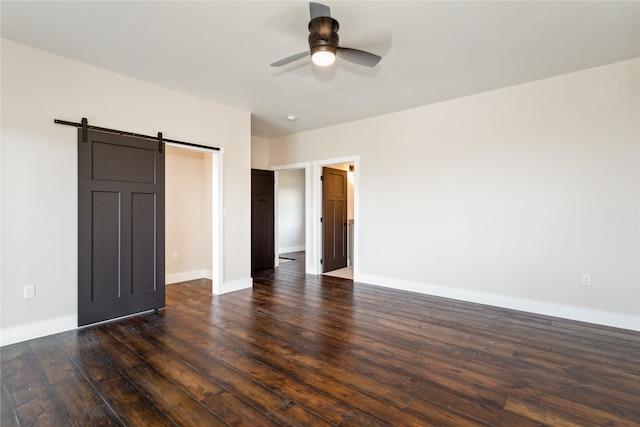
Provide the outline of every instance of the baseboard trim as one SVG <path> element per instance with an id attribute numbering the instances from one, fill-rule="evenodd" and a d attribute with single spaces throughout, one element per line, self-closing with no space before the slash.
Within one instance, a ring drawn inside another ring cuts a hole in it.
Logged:
<path id="1" fill-rule="evenodd" d="M 37 322 L 30 323 L 13 327 L 0 329 L 0 346 L 9 345 L 72 330 L 77 329 L 77 315 L 69 315 Z M 166 284 L 176 283 L 191 280 L 203 278 L 211 278 L 213 273 L 209 270 L 198 270 L 195 271 L 166 275 Z M 222 294 L 253 287 L 253 281 L 251 277 L 224 283 L 217 294 Z"/>
<path id="2" fill-rule="evenodd" d="M 190 271 L 178 273 L 168 274 L 165 275 L 165 284 L 170 284 L 192 280 L 203 278 L 207 278 L 211 279 L 213 273 L 209 270 L 193 270 L 195 271 Z"/>
<path id="3" fill-rule="evenodd" d="M 601 325 L 636 331 L 640 331 L 640 318 L 633 316 L 576 307 L 513 297 L 503 295 L 491 294 L 451 288 L 436 285 L 400 280 L 365 274 L 356 274 L 353 281 L 384 287 L 470 302 L 561 318 Z"/>
<path id="4" fill-rule="evenodd" d="M 26 341 L 75 329 L 77 328 L 77 315 L 69 315 L 55 318 L 2 329 L 0 331 L 0 346 L 8 345 Z"/>
<path id="5" fill-rule="evenodd" d="M 530 300 L 499 295 L 482 293 L 465 290 L 453 289 L 439 286 L 356 273 L 354 281 L 384 287 L 493 306 L 562 318 L 630 330 L 640 331 L 640 318 L 632 316 Z M 5 346 L 75 329 L 77 328 L 77 315 L 68 315 L 42 321 L 6 328 L 0 329 L 0 346 Z M 253 284 L 252 277 L 228 282 L 224 282 L 217 294 L 222 294 L 250 288 Z M 172 283 L 205 277 L 211 275 L 210 271 L 203 270 L 197 273 L 191 272 L 197 277 L 183 278 Z"/>
<path id="6" fill-rule="evenodd" d="M 245 289 L 252 288 L 253 284 L 253 279 L 251 277 L 228 282 L 224 282 L 220 287 L 217 292 L 213 291 L 218 295 L 221 295 L 227 293 Z"/>
<path id="7" fill-rule="evenodd" d="M 307 246 L 303 245 L 299 245 L 297 246 L 286 247 L 280 248 L 278 249 L 279 253 L 280 254 L 284 254 L 294 252 L 305 251 Z"/>

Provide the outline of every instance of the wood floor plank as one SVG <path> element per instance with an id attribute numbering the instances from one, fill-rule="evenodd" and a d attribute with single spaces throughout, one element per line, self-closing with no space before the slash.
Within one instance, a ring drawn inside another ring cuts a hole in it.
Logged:
<path id="1" fill-rule="evenodd" d="M 238 396 L 264 410 L 268 414 L 278 413 L 282 415 L 288 412 L 282 410 L 289 408 L 292 402 L 299 406 L 306 407 L 318 414 L 324 414 L 329 419 L 337 423 L 352 410 L 321 394 L 316 393 L 306 387 L 304 383 L 297 382 L 258 360 L 252 359 L 241 353 L 232 353 L 225 347 L 229 341 L 229 336 L 224 334 L 224 330 L 218 330 L 217 334 L 210 331 L 202 335 L 192 331 L 187 331 L 183 324 L 178 324 L 173 328 L 171 322 L 164 323 L 165 334 L 160 338 L 164 343 L 180 348 L 181 354 L 187 354 L 183 349 L 186 344 L 177 338 L 177 334 L 187 338 L 197 350 L 194 354 L 216 354 L 216 364 L 199 356 L 190 360 L 193 365 L 201 368 L 203 372 L 218 380 Z M 259 378 L 263 380 L 263 385 L 269 387 L 272 393 L 255 380 Z M 211 337 L 207 341 L 202 337 Z M 176 317 L 175 312 L 172 317 Z"/>
<path id="2" fill-rule="evenodd" d="M 270 348 L 269 355 L 263 352 L 255 357 L 261 358 L 265 364 L 276 367 L 284 372 L 296 372 L 301 373 L 307 383 L 317 389 L 337 399 L 344 400 L 348 397 L 353 406 L 363 412 L 371 414 L 379 420 L 386 420 L 387 422 L 411 425 L 419 425 L 425 422 L 424 418 L 417 417 L 412 413 L 402 411 L 405 401 L 400 405 L 395 405 L 391 402 L 382 400 L 379 396 L 380 392 L 378 383 L 375 390 L 367 389 L 371 395 L 364 393 L 357 386 L 353 386 L 350 381 L 344 382 L 326 375 L 324 370 L 317 370 L 314 365 L 310 366 L 306 365 L 303 359 L 297 359 L 293 356 L 297 352 L 278 345 L 273 341 L 259 345 L 263 348 Z M 450 413 L 445 414 L 442 407 L 433 407 L 427 419 L 431 422 L 439 423 L 445 421 L 452 425 L 470 425 L 469 420 L 456 414 Z M 226 326 L 225 331 L 229 332 L 235 330 L 230 326 Z M 400 394 L 402 390 L 394 390 Z M 278 355 L 285 354 L 286 358 Z M 247 337 L 241 334 L 240 338 Z M 242 327 L 238 331 L 243 331 Z"/>
<path id="3" fill-rule="evenodd" d="M 291 403 L 271 414 L 273 418 L 282 423 L 282 425 L 299 427 L 306 426 L 328 427 L 336 424 L 334 424 L 329 422 L 315 413 L 312 412 L 306 408 L 291 402 Z M 343 420 L 340 425 L 344 424 Z"/>
<path id="4" fill-rule="evenodd" d="M 376 356 L 369 353 L 379 345 L 380 338 L 379 336 L 377 342 L 374 336 L 372 338 L 363 342 L 363 347 L 361 361 L 355 362 L 359 365 L 358 369 L 367 364 L 361 362 L 366 362 L 371 360 L 378 361 L 393 354 L 393 358 L 389 362 L 397 364 L 391 365 L 388 363 L 379 370 L 376 374 L 377 378 L 384 377 L 385 371 L 395 378 L 402 378 L 402 367 L 409 367 L 408 371 L 410 371 L 402 382 L 403 388 L 410 388 L 411 378 L 421 378 L 416 372 L 423 369 L 421 360 L 415 357 L 415 351 L 404 351 L 400 350 L 398 345 L 389 345 L 388 350 L 379 350 Z M 441 355 L 443 367 L 439 371 L 449 370 L 450 360 L 446 355 Z M 434 359 L 431 357 L 428 371 L 428 375 L 432 378 L 432 372 L 439 369 L 433 365 Z M 461 388 L 460 377 L 456 372 L 455 376 L 451 378 L 451 382 L 455 382 L 457 388 Z M 350 354 L 356 354 L 360 350 L 355 348 L 353 339 L 350 343 Z M 288 350 L 279 347 L 275 352 L 282 353 Z M 500 402 L 504 402 L 505 395 L 495 398 Z M 488 384 L 492 379 L 485 376 L 483 381 Z M 280 335 L 280 339 L 286 339 L 286 334 L 292 334 L 292 332 L 285 332 L 284 337 Z M 277 333 L 268 335 L 275 339 Z M 480 382 L 474 379 L 473 384 Z M 283 322 L 279 322 L 280 328 Z M 335 344 L 332 348 L 338 348 Z M 474 394 L 478 390 L 474 388 Z M 306 348 L 303 344 L 301 348 Z M 404 352 L 404 357 L 400 354 Z"/>
<path id="5" fill-rule="evenodd" d="M 126 347 L 115 340 L 111 341 L 109 347 L 99 348 L 90 339 L 84 339 L 87 334 L 93 335 L 99 327 L 82 330 L 81 339 L 74 342 L 63 340 L 62 347 L 92 384 L 112 410 L 125 425 L 130 426 L 146 425 L 171 426 L 178 425 L 166 415 L 144 392 L 125 376 L 122 369 L 131 369 L 144 365 L 144 361 L 140 359 L 133 363 L 133 355 L 127 352 Z M 125 360 L 124 364 L 119 366 L 113 363 L 122 363 Z M 122 352 L 126 354 L 126 358 L 121 357 Z"/>
<path id="6" fill-rule="evenodd" d="M 19 425 L 17 417 L 15 411 L 13 401 L 9 392 L 4 382 L 0 382 L 0 394 L 1 398 L 0 403 L 0 426 L 13 427 Z"/>
<path id="7" fill-rule="evenodd" d="M 271 416 L 280 409 L 287 407 L 290 403 L 287 397 L 278 392 L 284 389 L 287 384 L 286 379 L 278 377 L 276 372 L 269 372 L 261 376 L 257 374 L 263 369 L 257 362 L 249 365 L 241 354 L 232 353 L 223 346 L 216 344 L 215 336 L 207 335 L 199 335 L 192 331 L 188 331 L 182 326 L 176 329 L 176 333 L 194 345 L 191 351 L 187 351 L 191 346 L 174 335 L 170 326 L 165 325 L 165 335 L 157 341 L 180 352 L 191 365 L 200 370 L 202 374 L 214 379 L 222 385 L 235 396 L 241 398 L 246 403 L 251 402 L 253 406 L 262 409 L 265 414 Z M 216 355 L 216 361 L 201 357 L 207 353 Z M 278 390 L 270 387 L 275 379 Z M 225 395 L 225 401 L 233 402 L 232 398 Z M 260 378 L 266 379 L 264 384 L 256 380 Z M 232 407 L 222 412 L 232 413 Z M 208 398 L 203 400 L 205 403 L 214 401 Z M 275 378 L 268 378 L 264 375 L 268 375 Z M 220 410 L 217 404 L 215 409 Z M 151 334 L 153 329 L 148 330 Z M 145 327 L 138 325 L 141 329 Z"/>
<path id="8" fill-rule="evenodd" d="M 445 387 L 439 384 L 425 384 L 421 385 L 415 396 L 407 406 L 407 409 L 420 413 L 431 410 L 431 408 L 434 404 L 457 414 L 462 415 L 473 420 L 479 424 L 484 424 L 492 426 L 505 426 L 532 427 L 538 425 L 537 423 L 522 417 L 503 411 L 504 404 L 506 400 L 497 404 L 495 401 L 487 400 L 480 397 L 473 397 L 466 394 L 452 391 L 450 387 Z"/>
<path id="9" fill-rule="evenodd" d="M 244 401 L 228 391 L 223 391 L 217 395 L 209 397 L 203 402 L 207 407 L 211 408 L 222 416 L 229 425 L 238 426 L 245 426 L 250 427 L 258 425 L 263 426 L 276 426 L 282 424 L 272 417 L 249 405 Z"/>
<path id="10" fill-rule="evenodd" d="M 390 427 L 393 425 L 376 419 L 358 410 L 354 410 L 350 416 L 343 421 L 340 425 L 340 427 L 359 427 L 363 426 L 374 427 Z"/>
<path id="11" fill-rule="evenodd" d="M 587 383 L 595 388 L 594 384 L 601 382 L 606 383 L 613 388 L 617 387 L 623 389 L 634 389 L 638 383 L 638 378 L 631 375 L 626 375 L 626 385 L 620 383 L 612 385 L 616 376 L 620 377 L 620 371 L 618 370 L 616 375 L 612 375 L 599 363 L 596 368 L 583 372 L 589 375 L 590 379 L 580 379 L 580 383 Z M 556 357 L 553 363 L 546 363 L 546 369 L 553 368 L 557 373 L 548 376 L 553 382 L 555 374 L 555 380 L 560 384 L 566 380 L 566 373 L 581 368 L 580 364 L 562 367 L 562 363 L 558 363 L 560 358 Z M 511 348 L 507 347 L 508 351 L 500 357 L 506 361 L 501 363 L 506 367 L 512 368 L 514 362 L 511 356 L 514 350 L 523 353 L 523 350 L 532 351 L 521 345 L 520 346 Z M 536 351 L 536 359 L 543 359 L 550 356 L 540 356 L 552 354 L 552 357 L 557 356 L 550 352 L 544 353 L 540 351 Z M 539 379 L 541 370 L 536 368 L 541 367 L 534 364 L 528 367 L 531 372 L 535 371 Z M 467 345 L 474 341 L 472 337 L 466 336 L 464 341 Z M 435 341 L 430 339 L 428 348 L 433 348 Z M 598 387 L 598 395 L 602 395 L 604 391 L 603 387 Z M 491 355 L 492 363 L 498 359 L 495 355 Z M 635 400 L 638 400 L 636 394 L 628 394 Z M 461 334 L 455 331 L 457 338 L 454 339 L 460 340 Z M 487 365 L 481 366 L 482 371 L 487 371 Z M 494 341 L 493 346 L 498 346 L 502 344 Z M 430 355 L 430 361 L 433 362 L 433 355 Z M 519 356 L 519 361 L 521 365 L 523 360 Z M 446 335 L 445 330 L 440 335 Z M 478 351 L 483 351 L 483 348 L 479 348 Z M 564 357 L 563 362 L 568 361 Z"/>
<path id="12" fill-rule="evenodd" d="M 203 279 L 166 286 L 166 309 L 1 348 L 2 426 L 180 425 L 315 426 L 568 426 L 640 426 L 640 333 L 357 283 L 336 277 L 305 275 L 303 253 L 275 269 L 256 272 L 253 289 L 217 296 L 211 295 L 211 282 Z"/>
<path id="13" fill-rule="evenodd" d="M 122 424 L 115 413 L 109 408 L 92 385 L 75 365 L 69 357 L 57 344 L 55 339 L 47 338 L 40 340 L 36 340 L 29 343 L 30 349 L 34 352 L 36 361 L 41 368 L 54 394 L 70 420 L 74 420 L 75 425 L 110 425 L 117 426 Z"/>
<path id="14" fill-rule="evenodd" d="M 265 361 L 265 364 L 276 366 L 281 370 L 285 372 L 298 372 L 306 368 L 303 376 L 306 382 L 313 382 L 316 388 L 330 394 L 336 394 L 343 400 L 345 395 L 352 395 L 351 401 L 355 401 L 357 396 L 366 405 L 371 405 L 368 401 L 370 398 L 376 405 L 380 405 L 378 400 L 367 396 L 361 393 L 357 387 L 352 388 L 338 382 L 329 382 L 329 377 L 326 376 L 323 369 L 321 377 L 316 369 L 320 367 L 312 361 L 307 361 L 307 365 L 299 360 L 295 360 L 294 354 L 297 352 L 293 349 L 289 349 L 279 346 L 280 347 L 271 348 L 270 352 L 274 355 L 281 354 L 286 354 L 286 360 L 281 358 L 278 364 L 273 360 Z M 240 328 L 235 331 L 240 334 L 240 338 L 246 338 L 247 336 L 242 334 L 244 329 Z M 229 332 L 233 330 L 232 323 L 222 328 Z M 273 341 L 261 344 L 263 346 L 272 346 L 277 344 Z M 392 413 L 397 409 L 388 407 L 386 411 Z M 404 417 L 409 421 L 413 417 L 407 413 Z M 380 390 L 371 391 L 375 394 L 380 393 Z M 395 417 L 402 417 L 398 412 Z M 403 400 L 402 405 L 407 402 Z M 316 377 L 320 377 L 316 382 Z M 301 366 L 295 363 L 301 363 Z"/>
<path id="15" fill-rule="evenodd" d="M 201 401 L 212 395 L 215 395 L 223 391 L 223 387 L 211 380 L 195 369 L 183 360 L 177 357 L 167 349 L 161 348 L 152 341 L 148 336 L 144 335 L 140 329 L 136 329 L 125 323 L 110 325 L 109 330 L 115 337 L 134 351 L 152 367 L 169 380 L 180 386 L 197 400 Z"/>
<path id="16" fill-rule="evenodd" d="M 12 393 L 19 389 L 23 389 L 25 385 L 35 382 L 44 381 L 44 375 L 34 360 L 34 356 L 26 343 L 20 343 L 11 346 L 3 347 L 0 353 L 1 359 L 2 382 L 9 392 Z"/>
<path id="17" fill-rule="evenodd" d="M 509 398 L 505 406 L 505 410 L 536 421 L 545 425 L 561 427 L 594 427 L 599 425 L 559 411 L 554 411 L 533 403 L 514 398 Z"/>
<path id="18" fill-rule="evenodd" d="M 2 358 L 1 368 L 2 376 L 2 386 L 7 394 L 3 401 L 12 404 L 10 415 L 8 422 L 15 422 L 19 425 L 69 425 L 69 420 L 55 394 L 38 363 L 37 355 L 32 352 L 28 344 L 21 343 L 12 346 L 4 347 L 0 353 Z M 8 411 L 4 407 L 3 412 Z"/>
<path id="19" fill-rule="evenodd" d="M 275 419 L 269 417 L 247 405 L 244 401 L 232 395 L 221 386 L 206 377 L 204 372 L 197 371 L 189 365 L 176 359 L 169 350 L 165 351 L 140 332 L 144 329 L 139 325 L 138 329 L 131 328 L 124 324 L 119 324 L 109 329 L 113 334 L 136 351 L 150 363 L 160 373 L 166 376 L 167 380 L 179 385 L 216 414 L 227 423 L 233 425 L 238 425 L 242 419 L 262 420 L 262 424 L 279 424 Z M 130 319 L 130 322 L 137 323 L 135 319 Z"/>
<path id="20" fill-rule="evenodd" d="M 206 407 L 179 388 L 174 385 L 171 381 L 164 377 L 157 371 L 149 366 L 141 365 L 129 369 L 125 374 L 134 384 L 153 400 L 153 401 L 168 417 L 181 426 L 191 426 L 196 427 L 205 426 L 223 426 L 228 425 L 224 421 L 206 408 Z"/>
<path id="21" fill-rule="evenodd" d="M 69 420 L 55 396 L 53 390 L 45 380 L 38 380 L 25 385 L 23 388 L 18 389 L 11 393 L 15 408 L 16 417 L 20 425 L 69 425 Z"/>
<path id="22" fill-rule="evenodd" d="M 449 325 L 454 329 L 465 330 L 470 329 L 476 333 L 486 334 L 491 332 L 495 329 L 505 335 L 505 339 L 519 339 L 531 343 L 532 338 L 531 332 L 539 329 L 545 332 L 544 338 L 551 343 L 566 344 L 568 337 L 562 333 L 563 329 L 557 327 L 560 321 L 549 318 L 545 321 L 536 321 L 536 317 L 529 314 L 496 308 L 490 310 L 482 309 L 482 306 L 465 303 L 446 302 L 443 307 L 437 305 L 438 299 L 418 295 L 403 303 L 399 306 L 393 306 L 392 314 L 401 313 L 400 319 L 411 319 L 417 321 L 428 319 L 430 324 Z M 612 336 L 599 333 L 594 336 L 587 333 L 571 335 L 569 341 L 583 344 L 585 350 L 598 350 L 593 347 L 594 342 L 606 343 L 606 352 L 609 357 L 616 354 L 617 350 L 637 356 L 640 352 L 640 343 L 632 343 L 616 340 Z M 580 331 L 579 322 L 563 321 L 564 326 L 573 325 L 573 330 Z M 598 330 L 607 331 L 607 329 L 600 326 Z M 475 306 L 480 309 L 471 309 Z"/>
<path id="23" fill-rule="evenodd" d="M 537 344 L 520 331 L 517 331 L 515 335 L 509 336 L 504 334 L 504 327 L 500 329 L 500 335 L 491 331 L 490 325 L 483 325 L 487 327 L 479 328 L 475 325 L 465 325 L 464 329 L 467 339 L 464 341 L 469 345 L 480 340 L 484 344 L 477 349 L 485 352 L 490 351 L 493 355 L 510 356 L 513 351 L 518 351 L 524 348 L 527 350 L 532 347 L 536 347 L 547 350 L 547 355 L 554 355 L 548 350 L 551 350 L 551 344 L 547 343 L 543 343 Z M 398 320 L 397 312 L 389 313 L 386 317 L 378 311 L 377 316 L 372 316 L 372 322 L 381 322 L 381 326 L 388 328 L 393 327 L 399 332 L 405 332 L 415 334 L 419 334 L 420 330 L 420 323 L 424 324 L 424 319 L 416 318 L 412 318 L 409 323 L 403 324 L 403 319 Z M 454 335 L 453 340 L 460 342 L 461 334 L 461 330 L 455 326 L 444 327 L 442 321 L 434 326 L 439 328 L 438 335 L 444 336 L 449 332 L 450 335 Z M 430 320 L 429 325 L 430 330 L 433 330 L 434 324 Z M 486 347 L 486 342 L 491 342 L 492 346 Z M 505 350 L 501 353 L 495 353 L 503 348 Z M 417 336 L 415 341 L 419 341 L 421 337 Z M 599 360 L 599 366 L 602 366 L 602 360 Z M 562 356 L 564 360 L 572 360 Z M 491 337 L 492 341 L 486 339 Z M 594 375 L 596 379 L 600 376 Z M 428 338 L 426 335 L 421 338 Z M 619 369 L 620 365 L 619 362 L 617 368 Z"/>

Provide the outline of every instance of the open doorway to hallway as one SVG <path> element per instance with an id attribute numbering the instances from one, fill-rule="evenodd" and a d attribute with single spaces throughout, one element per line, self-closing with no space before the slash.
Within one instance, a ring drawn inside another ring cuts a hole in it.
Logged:
<path id="1" fill-rule="evenodd" d="M 349 212 L 348 217 L 349 239 L 348 245 L 350 276 L 357 280 L 358 272 L 358 248 L 357 237 L 359 211 L 358 204 L 358 183 L 356 177 L 360 162 L 360 157 L 358 155 L 346 157 L 284 165 L 274 166 L 270 169 L 276 172 L 276 200 L 280 199 L 279 176 L 283 171 L 294 170 L 304 170 L 304 227 L 305 238 L 304 242 L 305 266 L 305 273 L 317 275 L 323 274 L 323 267 L 321 261 L 323 256 L 322 215 L 322 195 L 321 176 L 323 167 L 340 167 L 347 171 L 350 182 L 349 187 Z M 279 211 L 278 202 L 276 201 L 275 223 L 276 231 L 276 254 L 286 253 L 280 251 L 279 236 Z"/>
<path id="2" fill-rule="evenodd" d="M 279 170 L 275 181 L 276 191 L 276 204 L 275 230 L 277 246 L 276 251 L 278 258 L 276 265 L 287 262 L 305 255 L 306 249 L 306 213 L 305 168 Z"/>
<path id="3" fill-rule="evenodd" d="M 311 184 L 312 168 L 311 163 L 299 163 L 274 167 L 270 168 L 275 172 L 275 188 L 274 195 L 275 199 L 274 220 L 275 237 L 276 267 L 291 260 L 287 259 L 294 256 L 286 256 L 295 253 L 296 260 L 303 256 L 305 272 L 311 274 L 316 274 L 314 260 L 312 243 L 313 239 L 311 224 L 312 210 Z"/>

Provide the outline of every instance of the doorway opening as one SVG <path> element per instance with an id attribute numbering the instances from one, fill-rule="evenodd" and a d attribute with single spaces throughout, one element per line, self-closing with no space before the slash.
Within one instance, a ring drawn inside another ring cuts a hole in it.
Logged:
<path id="1" fill-rule="evenodd" d="M 315 267 L 313 263 L 313 253 L 310 243 L 312 239 L 311 217 L 312 213 L 311 182 L 311 162 L 278 166 L 270 168 L 275 172 L 274 197 L 275 201 L 274 218 L 275 237 L 274 241 L 275 251 L 275 266 L 294 260 L 305 260 L 305 272 L 309 274 L 315 274 Z"/>
<path id="2" fill-rule="evenodd" d="M 360 156 L 351 156 L 317 161 L 277 166 L 270 168 L 276 172 L 276 188 L 275 192 L 276 204 L 275 222 L 276 230 L 279 225 L 278 220 L 278 175 L 280 171 L 296 169 L 304 169 L 305 181 L 305 191 L 304 195 L 305 203 L 305 273 L 318 275 L 323 274 L 321 261 L 323 248 L 322 235 L 322 225 L 321 221 L 322 215 L 322 183 L 320 179 L 323 166 L 331 167 L 337 165 L 343 165 L 349 172 L 351 183 L 351 204 L 349 221 L 349 265 L 353 279 L 357 281 L 358 273 L 358 217 L 359 213 L 358 198 L 358 187 L 357 172 L 360 166 Z M 276 231 L 276 264 L 278 261 L 278 231 Z M 353 171 L 349 170 L 349 165 L 353 165 Z"/>
<path id="3" fill-rule="evenodd" d="M 201 203 L 201 232 L 205 237 L 204 243 L 198 246 L 206 253 L 202 271 L 197 276 L 212 279 L 213 293 L 219 293 L 222 282 L 222 225 L 221 221 L 222 179 L 222 158 L 220 150 L 177 141 L 165 142 L 160 133 L 157 141 L 151 144 L 148 136 L 99 128 L 89 129 L 83 118 L 83 129 L 78 130 L 78 226 L 79 238 L 78 281 L 78 326 L 85 325 L 163 307 L 166 284 L 175 282 L 167 278 L 167 260 L 169 252 L 173 260 L 179 260 L 179 251 L 166 251 L 167 233 L 166 207 L 176 204 L 173 200 L 166 203 L 166 150 L 171 150 L 177 146 L 183 153 L 185 144 L 191 150 L 207 152 L 201 157 L 203 166 L 195 199 Z M 173 220 L 170 225 L 187 223 Z M 177 190 L 189 189 L 189 184 Z"/>
<path id="4" fill-rule="evenodd" d="M 321 223 L 322 231 L 322 274 L 330 276 L 344 278 L 353 280 L 353 270 L 354 264 L 353 249 L 355 238 L 354 199 L 355 177 L 355 165 L 353 161 L 322 166 L 321 205 L 322 219 Z"/>
<path id="5" fill-rule="evenodd" d="M 360 211 L 358 194 L 359 182 L 357 176 L 360 169 L 360 156 L 343 157 L 312 162 L 313 176 L 312 180 L 314 195 L 313 215 L 319 220 L 314 221 L 313 237 L 314 253 L 318 261 L 315 266 L 315 274 L 323 274 L 322 267 L 320 261 L 323 251 L 323 229 L 320 220 L 322 213 L 322 186 L 321 175 L 324 167 L 336 168 L 340 167 L 345 168 L 348 172 L 348 176 L 351 181 L 352 194 L 348 195 L 351 207 L 351 212 L 348 216 L 348 226 L 350 230 L 349 247 L 350 265 L 351 271 L 346 273 L 354 280 L 357 280 L 359 272 L 358 267 L 359 246 L 358 243 L 358 232 Z M 353 165 L 353 171 L 350 170 L 350 165 Z"/>
<path id="6" fill-rule="evenodd" d="M 277 250 L 278 256 L 277 265 L 297 260 L 303 257 L 306 250 L 306 236 L 305 229 L 306 223 L 305 200 L 305 168 L 287 169 L 278 171 L 275 186 L 277 190 L 277 216 L 274 220 L 277 237 Z"/>
<path id="7" fill-rule="evenodd" d="M 323 250 L 323 241 L 321 220 L 322 216 L 322 191 L 321 180 L 322 168 L 326 166 L 344 165 L 349 170 L 349 165 L 353 165 L 353 171 L 349 171 L 350 179 L 352 183 L 352 194 L 350 194 L 352 215 L 348 220 L 351 231 L 348 252 L 352 278 L 357 281 L 358 273 L 358 240 L 357 242 L 359 213 L 357 172 L 360 167 L 360 156 L 346 157 L 284 165 L 270 167 L 276 173 L 275 196 L 276 201 L 275 218 L 275 233 L 276 265 L 278 265 L 279 252 L 278 233 L 277 229 L 279 212 L 278 205 L 279 194 L 278 183 L 280 171 L 299 169 L 304 169 L 304 178 L 305 220 L 305 273 L 317 275 L 323 274 L 321 261 Z"/>
<path id="8" fill-rule="evenodd" d="M 222 189 L 221 185 L 222 153 L 217 151 L 166 144 L 166 163 L 167 169 L 166 178 L 166 204 L 165 247 L 166 283 L 168 284 L 201 278 L 206 278 L 212 280 L 212 294 L 220 294 L 223 281 L 222 260 Z"/>

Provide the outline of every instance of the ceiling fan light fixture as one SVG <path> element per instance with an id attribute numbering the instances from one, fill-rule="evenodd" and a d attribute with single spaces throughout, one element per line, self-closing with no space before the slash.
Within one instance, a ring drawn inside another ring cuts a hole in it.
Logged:
<path id="1" fill-rule="evenodd" d="M 312 61 L 315 65 L 323 67 L 332 65 L 335 62 L 336 54 L 330 51 L 320 50 L 312 53 Z"/>
<path id="2" fill-rule="evenodd" d="M 337 53 L 340 52 L 341 59 L 355 64 L 372 68 L 376 66 L 382 58 L 372 53 L 347 47 L 340 46 L 338 33 L 339 27 L 339 22 L 331 17 L 329 7 L 318 3 L 312 2 L 309 4 L 311 20 L 308 25 L 309 33 L 308 40 L 309 48 L 309 52 L 302 52 L 272 63 L 271 66 L 278 67 L 291 63 L 305 57 L 310 53 L 313 65 L 323 67 L 327 67 L 332 65 L 335 61 Z"/>
<path id="3" fill-rule="evenodd" d="M 339 42 L 339 38 L 337 33 L 339 26 L 338 22 L 334 19 L 330 17 L 318 17 L 309 22 L 309 29 L 310 33 L 308 38 L 312 62 L 318 66 L 324 67 L 332 65 L 335 62 L 336 54 Z"/>

